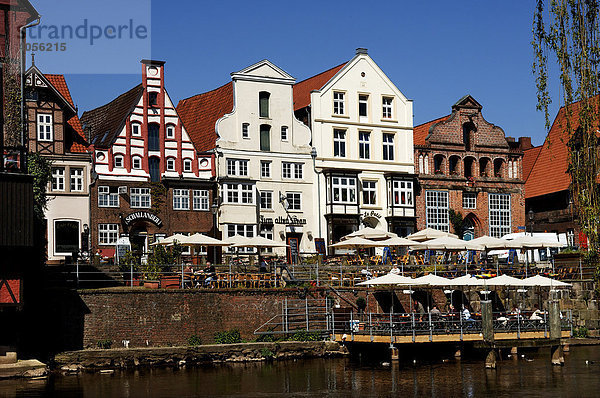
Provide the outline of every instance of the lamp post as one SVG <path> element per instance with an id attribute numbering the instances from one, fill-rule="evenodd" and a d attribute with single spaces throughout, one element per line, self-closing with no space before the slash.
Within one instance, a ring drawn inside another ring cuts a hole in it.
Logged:
<path id="1" fill-rule="evenodd" d="M 532 209 L 530 209 L 528 213 L 528 215 L 530 223 L 530 228 L 531 236 L 533 236 L 533 227 L 534 213 Z"/>
<path id="2" fill-rule="evenodd" d="M 213 237 L 218 240 L 217 233 L 217 215 L 219 207 L 219 202 L 218 198 L 214 198 L 213 202 L 211 206 L 211 210 L 213 217 Z M 213 245 L 213 263 L 217 264 L 217 247 Z"/>

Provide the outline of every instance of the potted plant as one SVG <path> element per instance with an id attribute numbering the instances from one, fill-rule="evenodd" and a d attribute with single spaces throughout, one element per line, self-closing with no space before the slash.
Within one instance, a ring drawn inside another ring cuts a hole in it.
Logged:
<path id="1" fill-rule="evenodd" d="M 144 274 L 144 286 L 151 288 L 158 288 L 160 282 L 163 278 L 167 278 L 163 284 L 167 284 L 172 282 L 173 276 L 163 276 L 163 274 L 169 271 L 171 265 L 176 264 L 181 253 L 182 249 L 180 245 L 173 245 L 169 251 L 163 246 L 156 246 L 148 256 L 147 264 L 142 265 L 142 270 Z"/>
<path id="2" fill-rule="evenodd" d="M 136 256 L 130 251 L 127 251 L 123 257 L 119 259 L 119 264 L 118 266 L 121 273 L 126 286 L 140 286 L 139 276 L 138 272 L 140 259 Z"/>

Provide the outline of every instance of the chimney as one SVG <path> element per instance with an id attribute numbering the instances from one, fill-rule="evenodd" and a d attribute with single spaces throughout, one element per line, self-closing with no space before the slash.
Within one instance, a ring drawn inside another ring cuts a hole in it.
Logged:
<path id="1" fill-rule="evenodd" d="M 365 48 L 360 48 L 360 47 L 356 49 L 356 55 L 363 54 L 368 54 L 368 50 Z"/>
<path id="2" fill-rule="evenodd" d="M 518 141 L 520 150 L 525 150 L 533 148 L 533 146 L 531 142 L 531 137 L 519 137 Z"/>

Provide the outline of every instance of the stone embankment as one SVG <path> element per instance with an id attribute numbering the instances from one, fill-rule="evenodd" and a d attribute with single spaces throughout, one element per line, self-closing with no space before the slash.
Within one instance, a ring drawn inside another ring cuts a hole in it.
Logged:
<path id="1" fill-rule="evenodd" d="M 144 367 L 169 366 L 179 366 L 212 363 L 244 362 L 272 360 L 343 356 L 348 354 L 347 349 L 335 342 L 320 341 L 318 342 L 291 342 L 249 343 L 218 345 L 207 345 L 179 347 L 100 349 L 92 349 L 64 352 L 56 355 L 51 365 L 53 369 L 60 370 L 64 372 L 78 372 L 84 370 L 99 370 Z"/>

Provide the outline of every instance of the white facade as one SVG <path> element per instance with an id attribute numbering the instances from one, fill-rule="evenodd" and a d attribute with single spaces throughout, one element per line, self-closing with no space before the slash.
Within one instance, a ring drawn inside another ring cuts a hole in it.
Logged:
<path id="1" fill-rule="evenodd" d="M 232 74 L 234 99 L 233 111 L 217 121 L 216 168 L 219 184 L 221 203 L 218 219 L 218 224 L 224 238 L 237 234 L 249 236 L 260 235 L 285 243 L 290 238 L 298 238 L 300 253 L 315 252 L 314 239 L 316 235 L 313 213 L 313 175 L 310 140 L 311 136 L 309 128 L 295 118 L 293 110 L 293 94 L 292 89 L 295 79 L 269 61 L 264 60 L 241 71 Z M 273 250 L 282 256 L 286 251 L 285 247 Z"/>
<path id="2" fill-rule="evenodd" d="M 320 198 L 320 206 L 315 206 L 313 217 L 320 220 L 320 235 L 332 243 L 363 224 L 405 235 L 413 228 L 415 218 L 412 101 L 406 98 L 367 54 L 366 50 L 359 48 L 355 57 L 344 66 L 320 89 L 312 91 L 310 101 L 310 120 L 312 132 L 312 145 L 317 149 L 316 167 L 319 172 L 319 183 L 314 185 L 314 196 Z"/>

